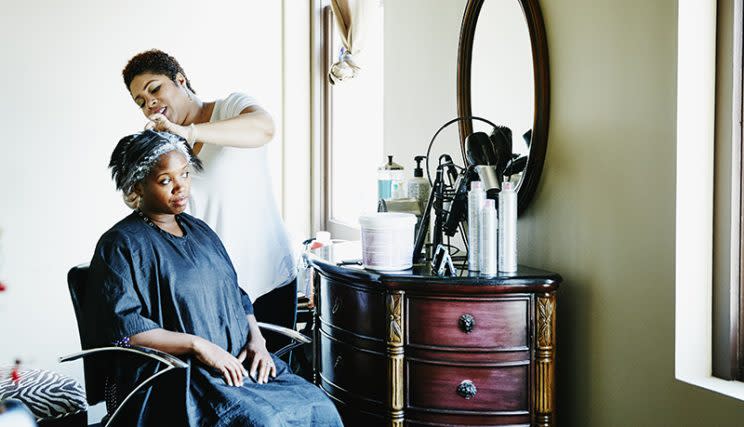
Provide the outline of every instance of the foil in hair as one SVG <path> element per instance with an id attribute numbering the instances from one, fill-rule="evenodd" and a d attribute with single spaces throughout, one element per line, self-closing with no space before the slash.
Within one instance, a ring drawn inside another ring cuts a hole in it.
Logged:
<path id="1" fill-rule="evenodd" d="M 132 192 L 134 186 L 148 175 L 161 156 L 172 151 L 178 151 L 184 155 L 188 163 L 198 171 L 202 170 L 202 163 L 194 154 L 184 139 L 172 133 L 148 130 L 128 136 L 121 139 L 115 148 L 111 156 L 109 167 L 117 189 L 127 194 Z"/>

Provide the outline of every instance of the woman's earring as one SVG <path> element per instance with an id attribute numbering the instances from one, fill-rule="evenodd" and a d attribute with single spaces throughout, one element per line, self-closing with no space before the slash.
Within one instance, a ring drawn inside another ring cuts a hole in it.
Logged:
<path id="1" fill-rule="evenodd" d="M 187 94 L 189 101 L 189 102 L 193 102 L 193 101 L 190 90 L 186 89 Z"/>

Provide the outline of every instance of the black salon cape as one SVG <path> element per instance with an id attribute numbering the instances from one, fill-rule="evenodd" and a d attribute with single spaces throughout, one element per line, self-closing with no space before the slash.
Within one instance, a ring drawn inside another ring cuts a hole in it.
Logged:
<path id="1" fill-rule="evenodd" d="M 135 212 L 123 219 L 100 238 L 91 262 L 84 304 L 85 331 L 83 346 L 89 348 L 108 346 L 120 339 L 156 328 L 196 335 L 207 339 L 237 356 L 248 339 L 247 314 L 254 312 L 249 297 L 239 288 L 231 262 L 219 238 L 204 222 L 187 214 L 177 215 L 185 236 L 177 237 L 147 223 Z M 274 357 L 279 375 L 267 384 L 258 384 L 246 378 L 243 387 L 230 387 L 221 376 L 193 358 L 182 356 L 191 366 L 184 375 L 177 375 L 154 387 L 135 405 L 130 405 L 121 425 L 257 426 L 342 426 L 334 406 L 319 389 L 289 371 L 285 363 Z M 141 360 L 105 359 L 95 366 L 99 374 L 116 384 L 120 400 L 137 384 L 155 371 L 155 365 L 143 365 Z"/>

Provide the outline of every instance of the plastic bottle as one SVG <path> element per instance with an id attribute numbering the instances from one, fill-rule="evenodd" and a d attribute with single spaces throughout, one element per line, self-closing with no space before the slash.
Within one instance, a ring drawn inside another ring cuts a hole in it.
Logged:
<path id="1" fill-rule="evenodd" d="M 405 197 L 404 180 L 404 168 L 400 165 L 393 162 L 393 155 L 388 155 L 388 161 L 378 168 L 378 199 L 393 199 Z"/>
<path id="2" fill-rule="evenodd" d="M 479 261 L 481 245 L 480 240 L 480 229 L 482 205 L 486 198 L 486 192 L 483 190 L 481 181 L 472 181 L 470 190 L 468 194 L 468 271 L 480 271 Z"/>
<path id="3" fill-rule="evenodd" d="M 319 249 L 319 254 L 322 258 L 327 259 L 330 253 L 330 247 L 332 243 L 331 236 L 330 232 L 326 231 L 318 231 L 316 233 L 315 240 L 312 245 L 310 249 Z M 327 261 L 332 261 L 331 259 Z"/>
<path id="4" fill-rule="evenodd" d="M 423 170 L 421 167 L 421 161 L 427 158 L 424 156 L 415 156 L 414 159 L 417 163 L 416 167 L 414 170 L 414 174 L 413 178 L 409 179 L 406 184 L 407 197 L 417 199 L 421 213 L 426 207 L 431 189 L 428 179 L 423 177 Z"/>
<path id="5" fill-rule="evenodd" d="M 297 281 L 298 290 L 301 290 L 306 296 L 311 297 L 313 294 L 313 287 L 312 280 L 313 276 L 311 272 L 312 268 L 307 261 L 307 259 L 303 253 L 300 259 L 297 274 L 298 274 Z M 305 249 L 317 250 L 318 255 L 322 258 L 331 262 L 334 262 L 330 258 L 331 254 L 330 251 L 332 243 L 330 231 L 317 231 L 315 238 Z"/>
<path id="6" fill-rule="evenodd" d="M 517 271 L 517 201 L 517 194 L 512 183 L 506 180 L 502 185 L 502 190 L 499 195 L 499 249 L 499 270 L 505 272 L 513 272 Z"/>
<path id="7" fill-rule="evenodd" d="M 498 214 L 496 210 L 494 200 L 490 199 L 485 199 L 482 206 L 481 213 L 480 236 L 480 249 L 479 270 L 481 274 L 488 275 L 496 275 L 498 272 Z"/>

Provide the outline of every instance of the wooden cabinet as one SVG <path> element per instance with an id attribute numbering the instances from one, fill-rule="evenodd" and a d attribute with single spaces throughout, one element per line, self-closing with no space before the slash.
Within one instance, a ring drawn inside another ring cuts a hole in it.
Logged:
<path id="1" fill-rule="evenodd" d="M 518 425 L 555 426 L 554 366 L 555 362 L 555 320 L 556 292 L 561 279 L 557 274 L 523 267 L 516 274 L 500 277 L 461 276 L 444 278 L 432 276 L 425 265 L 400 273 L 377 273 L 337 264 L 358 255 L 358 245 L 339 245 L 325 259 L 311 254 L 310 259 L 316 273 L 316 352 L 315 381 L 337 405 L 348 426 Z"/>

